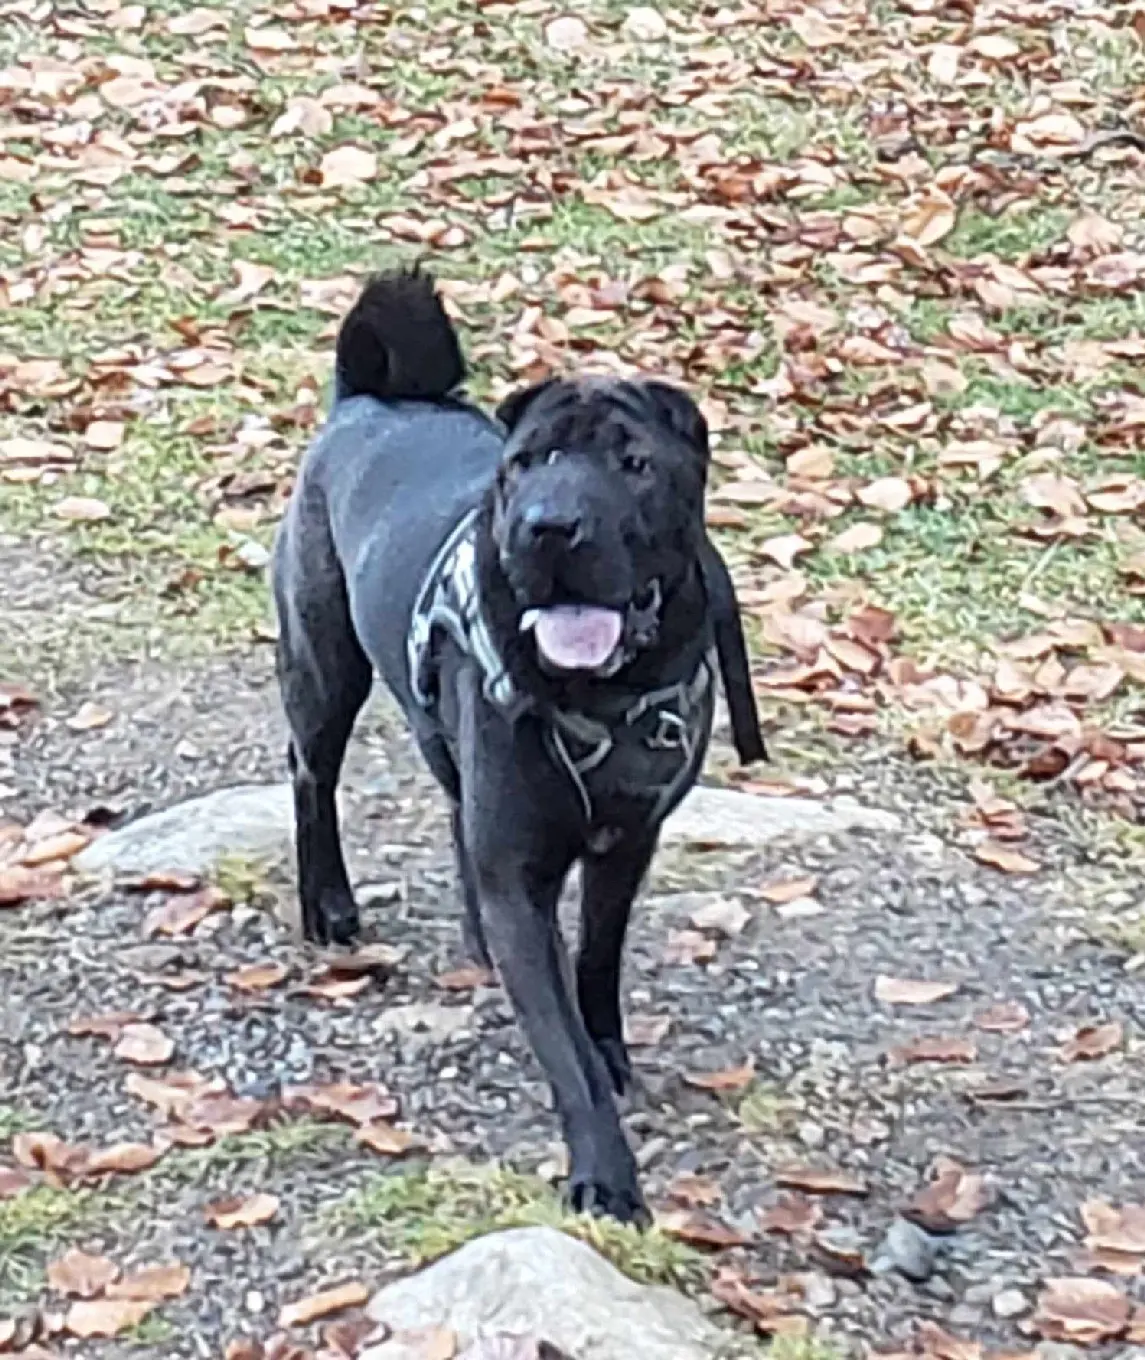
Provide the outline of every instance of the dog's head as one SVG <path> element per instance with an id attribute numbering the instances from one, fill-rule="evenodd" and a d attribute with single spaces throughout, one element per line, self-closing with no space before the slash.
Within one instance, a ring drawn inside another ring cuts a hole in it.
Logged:
<path id="1" fill-rule="evenodd" d="M 494 490 L 492 532 L 500 565 L 513 593 L 519 629 L 533 637 L 539 663 L 547 671 L 612 675 L 630 656 L 654 643 L 662 603 L 696 567 L 704 539 L 704 495 L 709 458 L 707 426 L 694 401 L 673 387 L 656 381 L 570 380 L 552 379 L 509 397 L 497 411 L 508 435 Z"/>

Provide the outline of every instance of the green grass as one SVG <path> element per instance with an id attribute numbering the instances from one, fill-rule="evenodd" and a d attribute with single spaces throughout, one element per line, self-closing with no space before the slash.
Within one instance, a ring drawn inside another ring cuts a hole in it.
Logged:
<path id="1" fill-rule="evenodd" d="M 25 1190 L 12 1197 L 0 1200 L 0 1302 L 24 1300 L 35 1295 L 39 1288 L 46 1262 L 58 1248 L 98 1220 L 108 1219 L 115 1211 L 118 1203 L 106 1195 L 39 1185 Z"/>
<path id="2" fill-rule="evenodd" d="M 480 1167 L 465 1163 L 441 1162 L 428 1167 L 415 1167 L 377 1175 L 329 1211 L 328 1224 L 341 1235 L 376 1236 L 387 1252 L 396 1252 L 418 1266 L 446 1254 L 474 1238 L 505 1229 L 530 1226 L 553 1226 L 591 1244 L 624 1273 L 639 1281 L 687 1286 L 702 1277 L 703 1261 L 699 1254 L 655 1229 L 644 1232 L 606 1220 L 568 1214 L 555 1192 L 541 1180 L 492 1166 Z"/>
<path id="3" fill-rule="evenodd" d="M 462 302 L 478 397 L 506 387 L 531 360 L 520 322 L 536 312 L 553 331 L 557 364 L 581 365 L 603 350 L 721 400 L 731 418 L 722 447 L 747 449 L 781 486 L 790 484 L 781 453 L 802 438 L 833 448 L 836 497 L 876 476 L 909 472 L 929 483 L 927 502 L 886 518 L 880 547 L 844 558 L 821 546 L 800 561 L 814 606 L 846 585 L 896 612 L 905 653 L 976 677 L 1005 639 L 1035 626 L 1024 587 L 1055 609 L 1141 621 L 1145 612 L 1118 569 L 1134 550 L 1127 516 L 1091 515 L 1092 536 L 1049 546 L 1034 538 L 1021 484 L 1032 471 L 1058 466 L 1085 487 L 1114 472 L 1145 477 L 1145 458 L 1116 430 L 1120 405 L 1141 386 L 1132 354 L 1095 365 L 1093 347 L 1145 331 L 1145 288 L 1092 286 L 1067 237 L 1079 214 L 1099 211 L 1132 235 L 1139 212 L 1126 174 L 1102 159 L 1009 170 L 990 117 L 999 109 L 1017 124 L 1058 81 L 1078 80 L 1094 101 L 1076 115 L 1092 128 L 1115 125 L 1145 76 L 1145 58 L 1129 32 L 1078 19 L 1042 62 L 962 60 L 969 83 L 944 83 L 930 67 L 933 43 L 966 40 L 958 25 L 936 14 L 924 36 L 903 6 L 881 0 L 841 43 L 810 48 L 792 25 L 726 27 L 695 0 L 673 10 L 664 42 L 630 39 L 623 0 L 592 0 L 579 7 L 589 46 L 574 54 L 553 50 L 548 25 L 557 12 L 469 14 L 438 0 L 370 21 L 290 22 L 296 53 L 262 59 L 246 43 L 258 5 L 242 0 L 203 38 L 171 35 L 167 22 L 190 4 L 152 5 L 128 46 L 171 85 L 195 73 L 227 81 L 246 118 L 237 128 L 203 117 L 178 138 L 149 138 L 147 113 L 96 105 L 96 131 L 129 141 L 141 156 L 110 184 L 81 183 L 62 163 L 39 167 L 33 183 L 0 180 L 0 262 L 17 304 L 0 309 L 0 355 L 60 359 L 81 387 L 55 398 L 14 391 L 0 405 L 0 439 L 16 433 L 70 442 L 77 466 L 49 484 L 1 484 L 0 531 L 35 539 L 60 573 L 99 573 L 101 595 L 115 600 L 115 625 L 82 617 L 21 617 L 30 669 L 86 668 L 97 654 L 175 655 L 264 636 L 269 615 L 263 572 L 236 569 L 228 508 L 256 515 L 240 536 L 265 550 L 308 432 L 289 421 L 300 390 L 326 392 L 333 316 L 301 300 L 314 285 L 420 257 L 446 280 L 487 287 L 512 274 L 515 288 Z M 921 262 L 892 250 L 919 179 L 885 161 L 885 142 L 914 132 L 919 155 L 957 200 L 957 222 Z M 745 530 L 721 535 L 749 585 L 766 589 L 779 573 L 759 553 L 766 537 L 796 529 L 825 540 L 869 513 L 853 505 L 831 521 L 750 510 Z M 831 308 L 837 324 L 807 338 L 810 377 L 795 396 L 766 393 L 788 360 L 773 320 L 795 300 Z M 336 107 L 318 135 L 273 135 L 274 122 L 297 96 L 320 99 L 347 82 L 365 87 L 372 107 Z M 234 373 L 205 390 L 159 372 L 198 341 L 233 351 Z M 353 188 L 318 183 L 323 155 L 351 141 L 378 153 L 379 175 Z M 986 484 L 940 460 L 950 440 L 993 437 L 1006 449 L 1003 465 Z M 897 125 L 880 80 L 867 93 L 848 62 L 892 63 L 915 94 Z M 82 426 L 107 401 L 129 419 L 124 445 L 112 455 L 84 450 Z M 1042 291 L 982 302 L 974 281 L 994 263 L 1033 272 Z M 0 36 L 0 60 L 56 55 L 54 34 L 26 23 Z M 558 338 L 569 311 L 602 291 L 628 290 L 602 323 Z M 662 198 L 651 220 L 624 220 L 592 196 L 629 189 Z M 99 524 L 61 524 L 51 509 L 65 495 L 98 497 L 111 511 Z M 1038 438 L 1059 417 L 1081 427 L 1081 446 L 1055 462 Z M 940 357 L 960 370 L 964 390 L 928 398 L 923 363 Z M 869 334 L 902 343 L 903 362 L 868 363 L 847 347 Z M 243 261 L 274 271 L 255 299 L 227 301 Z M 129 356 L 119 385 L 92 381 L 92 360 L 113 350 Z M 410 221 L 463 231 L 460 245 L 408 239 Z M 927 399 L 933 411 L 921 429 L 897 429 L 884 418 Z M 91 51 L 121 51 L 128 39 L 95 23 Z M 887 268 L 887 277 L 853 278 L 848 267 L 859 255 Z M 655 303 L 640 291 L 667 274 L 678 290 Z M 985 353 L 964 338 L 968 322 L 998 337 Z M 268 444 L 239 438 L 260 420 L 277 431 Z M 266 483 L 241 497 L 228 492 L 236 476 Z M 29 135 L 5 146 L 34 157 L 43 145 Z M 1026 54 L 1043 50 L 1025 29 L 1009 28 Z M 490 174 L 479 159 L 504 156 L 510 167 Z M 146 158 L 187 157 L 174 172 Z"/>

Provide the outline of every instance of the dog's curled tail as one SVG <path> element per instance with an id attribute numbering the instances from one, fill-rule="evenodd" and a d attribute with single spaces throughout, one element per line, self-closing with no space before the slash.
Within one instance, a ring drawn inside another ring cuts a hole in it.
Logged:
<path id="1" fill-rule="evenodd" d="M 452 393 L 465 379 L 465 366 L 458 337 L 437 293 L 433 277 L 416 269 L 387 272 L 370 279 L 341 326 L 336 343 L 335 401 L 359 395 L 369 395 L 382 400 L 417 399 L 441 399 Z"/>

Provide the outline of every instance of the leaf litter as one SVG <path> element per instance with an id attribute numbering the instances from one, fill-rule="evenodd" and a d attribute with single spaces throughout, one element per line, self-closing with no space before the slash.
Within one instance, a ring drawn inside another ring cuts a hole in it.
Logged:
<path id="1" fill-rule="evenodd" d="M 0 409 L 20 422 L 0 431 L 0 480 L 42 508 L 41 526 L 65 544 L 112 543 L 142 519 L 165 520 L 170 487 L 136 487 L 125 472 L 153 416 L 189 442 L 193 471 L 179 471 L 181 516 L 211 551 L 171 565 L 168 609 L 199 609 L 236 563 L 225 524 L 272 525 L 313 417 L 325 361 L 259 365 L 260 334 L 284 299 L 302 303 L 306 345 L 322 350 L 365 258 L 249 260 L 252 241 L 288 240 L 296 229 L 364 214 L 387 247 L 430 251 L 458 313 L 492 333 L 476 363 L 497 387 L 585 357 L 645 366 L 704 390 L 715 446 L 713 517 L 750 605 L 764 699 L 795 733 L 817 720 L 857 747 L 891 733 L 920 761 L 952 756 L 1132 817 L 1139 811 L 1145 748 L 1135 715 L 1145 677 L 1145 547 L 1135 520 L 1145 500 L 1133 452 L 1144 414 L 1127 366 L 1140 361 L 1126 316 L 1145 274 L 1133 237 L 1135 149 L 1111 146 L 1078 160 L 1090 133 L 1126 107 L 1134 76 L 1085 71 L 1086 53 L 1120 41 L 1119 17 L 1017 3 L 1004 17 L 913 1 L 885 16 L 851 5 L 736 11 L 523 12 L 553 68 L 540 80 L 496 6 L 421 33 L 414 60 L 379 48 L 359 13 L 317 4 L 241 18 L 231 46 L 228 19 L 208 7 L 166 14 L 102 5 L 82 19 L 46 10 L 45 27 L 65 55 L 13 57 L 0 97 L 16 119 L 0 157 L 21 249 L 1 269 Z M 264 1126 L 274 1105 L 181 1073 L 163 1074 L 164 1017 L 140 1013 L 102 1037 L 127 1046 L 127 1093 L 158 1118 L 162 1139 L 89 1145 L 26 1132 L 11 1147 L 27 1175 L 71 1186 L 113 1169 L 130 1175 L 165 1154 L 165 1139 L 209 1139 Z M 65 826 L 0 853 L 0 906 L 20 912 L 71 893 L 70 858 L 91 836 Z M 1024 881 L 1044 874 L 1020 808 L 976 795 L 966 841 L 978 862 Z M 110 278 L 132 307 L 174 263 L 132 220 L 126 202 L 159 194 L 187 251 L 161 292 L 160 315 L 119 334 L 101 299 Z M 396 1100 L 359 1082 L 312 1082 L 287 1102 L 396 1146 Z M 717 1292 L 764 1331 L 799 1330 L 799 1290 L 729 1273 Z M 172 878 L 144 889 L 177 893 L 143 919 L 143 934 L 181 942 L 224 906 L 194 882 Z M 1038 1325 L 1086 1343 L 1120 1314 L 1107 1295 L 1050 1285 Z M 732 914 L 678 933 L 671 947 L 682 968 L 715 961 L 739 934 Z M 92 71 L 65 48 L 75 23 L 147 55 Z M 631 232 L 567 259 L 560 213 L 566 205 Z M 1133 1042 L 1118 1025 L 1094 1023 L 1063 1042 L 1064 1062 L 1097 1062 Z M 975 1062 L 974 1042 L 930 1033 L 894 1051 L 905 1065 Z M 329 968 L 302 983 L 303 994 L 352 1008 L 367 998 L 369 977 Z M 57 305 L 77 341 L 57 360 L 20 320 Z M 283 982 L 274 963 L 243 962 L 226 984 L 258 1005 Z M 445 86 L 450 96 L 393 100 L 390 63 Z M 129 717 L 102 706 L 73 708 L 73 730 L 94 742 Z M 758 1078 L 751 1063 L 685 1079 L 734 1097 Z M 1030 1019 L 997 1004 L 975 1020 L 988 1039 L 1019 1035 Z M 35 719 L 35 699 L 4 691 L 0 728 L 21 733 Z M 54 213 L 79 189 L 92 224 L 75 245 Z M 510 257 L 473 272 L 464 250 L 512 231 Z M 565 105 L 587 69 L 608 72 L 598 107 Z M 760 891 L 777 908 L 815 899 L 812 879 Z M 112 1327 L 114 1300 L 98 1299 L 76 1326 Z M 486 986 L 479 969 L 440 976 L 444 990 Z M 1124 1254 L 1100 1215 L 1091 1250 Z M 1003 106 L 993 92 L 1003 76 L 1030 97 Z M 757 109 L 768 132 L 752 144 L 741 108 Z M 242 427 L 254 393 L 269 427 Z M 1061 333 L 1039 323 L 1052 307 L 1070 317 Z M 641 65 L 669 53 L 650 86 Z M 787 123 L 815 114 L 789 145 Z"/>

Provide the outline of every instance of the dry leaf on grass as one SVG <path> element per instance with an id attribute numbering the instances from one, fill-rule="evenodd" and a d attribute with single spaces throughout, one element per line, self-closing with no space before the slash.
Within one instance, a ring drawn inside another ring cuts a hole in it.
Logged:
<path id="1" fill-rule="evenodd" d="M 1123 1025 L 1115 1021 L 1099 1025 L 1088 1025 L 1080 1027 L 1072 1038 L 1061 1047 L 1059 1054 L 1062 1061 L 1069 1063 L 1103 1058 L 1121 1046 L 1124 1036 Z"/>
<path id="2" fill-rule="evenodd" d="M 876 978 L 874 990 L 877 1000 L 889 1005 L 928 1005 L 951 996 L 957 992 L 959 984 L 946 982 L 900 979 L 882 975 Z"/>
<path id="3" fill-rule="evenodd" d="M 369 1300 L 370 1292 L 363 1283 L 355 1281 L 321 1291 L 284 1306 L 279 1313 L 278 1325 L 287 1328 L 303 1326 L 336 1312 L 363 1305 Z"/>
<path id="4" fill-rule="evenodd" d="M 47 1277 L 50 1287 L 60 1293 L 83 1299 L 95 1298 L 119 1275 L 119 1267 L 107 1257 L 87 1253 L 77 1249 L 71 1249 L 48 1265 Z"/>
<path id="5" fill-rule="evenodd" d="M 414 1133 L 397 1128 L 386 1122 L 366 1123 L 357 1129 L 354 1136 L 356 1142 L 384 1156 L 399 1157 L 416 1147 L 424 1146 L 422 1142 Z"/>
<path id="6" fill-rule="evenodd" d="M 248 1197 L 233 1196 L 208 1204 L 204 1210 L 205 1217 L 212 1226 L 225 1230 L 258 1226 L 269 1222 L 277 1213 L 280 1202 L 277 1196 L 267 1193 L 257 1193 Z"/>
<path id="7" fill-rule="evenodd" d="M 1047 1339 L 1082 1345 L 1095 1345 L 1121 1336 L 1130 1324 L 1131 1301 L 1111 1283 L 1083 1277 L 1049 1278 L 1039 1299 L 1032 1324 L 1038 1333 Z"/>
<path id="8" fill-rule="evenodd" d="M 79 1302 L 72 1305 L 65 1316 L 64 1325 L 66 1331 L 79 1338 L 113 1337 L 136 1326 L 148 1316 L 155 1306 L 151 1301 L 123 1298 L 119 1299 L 97 1299 Z"/>

